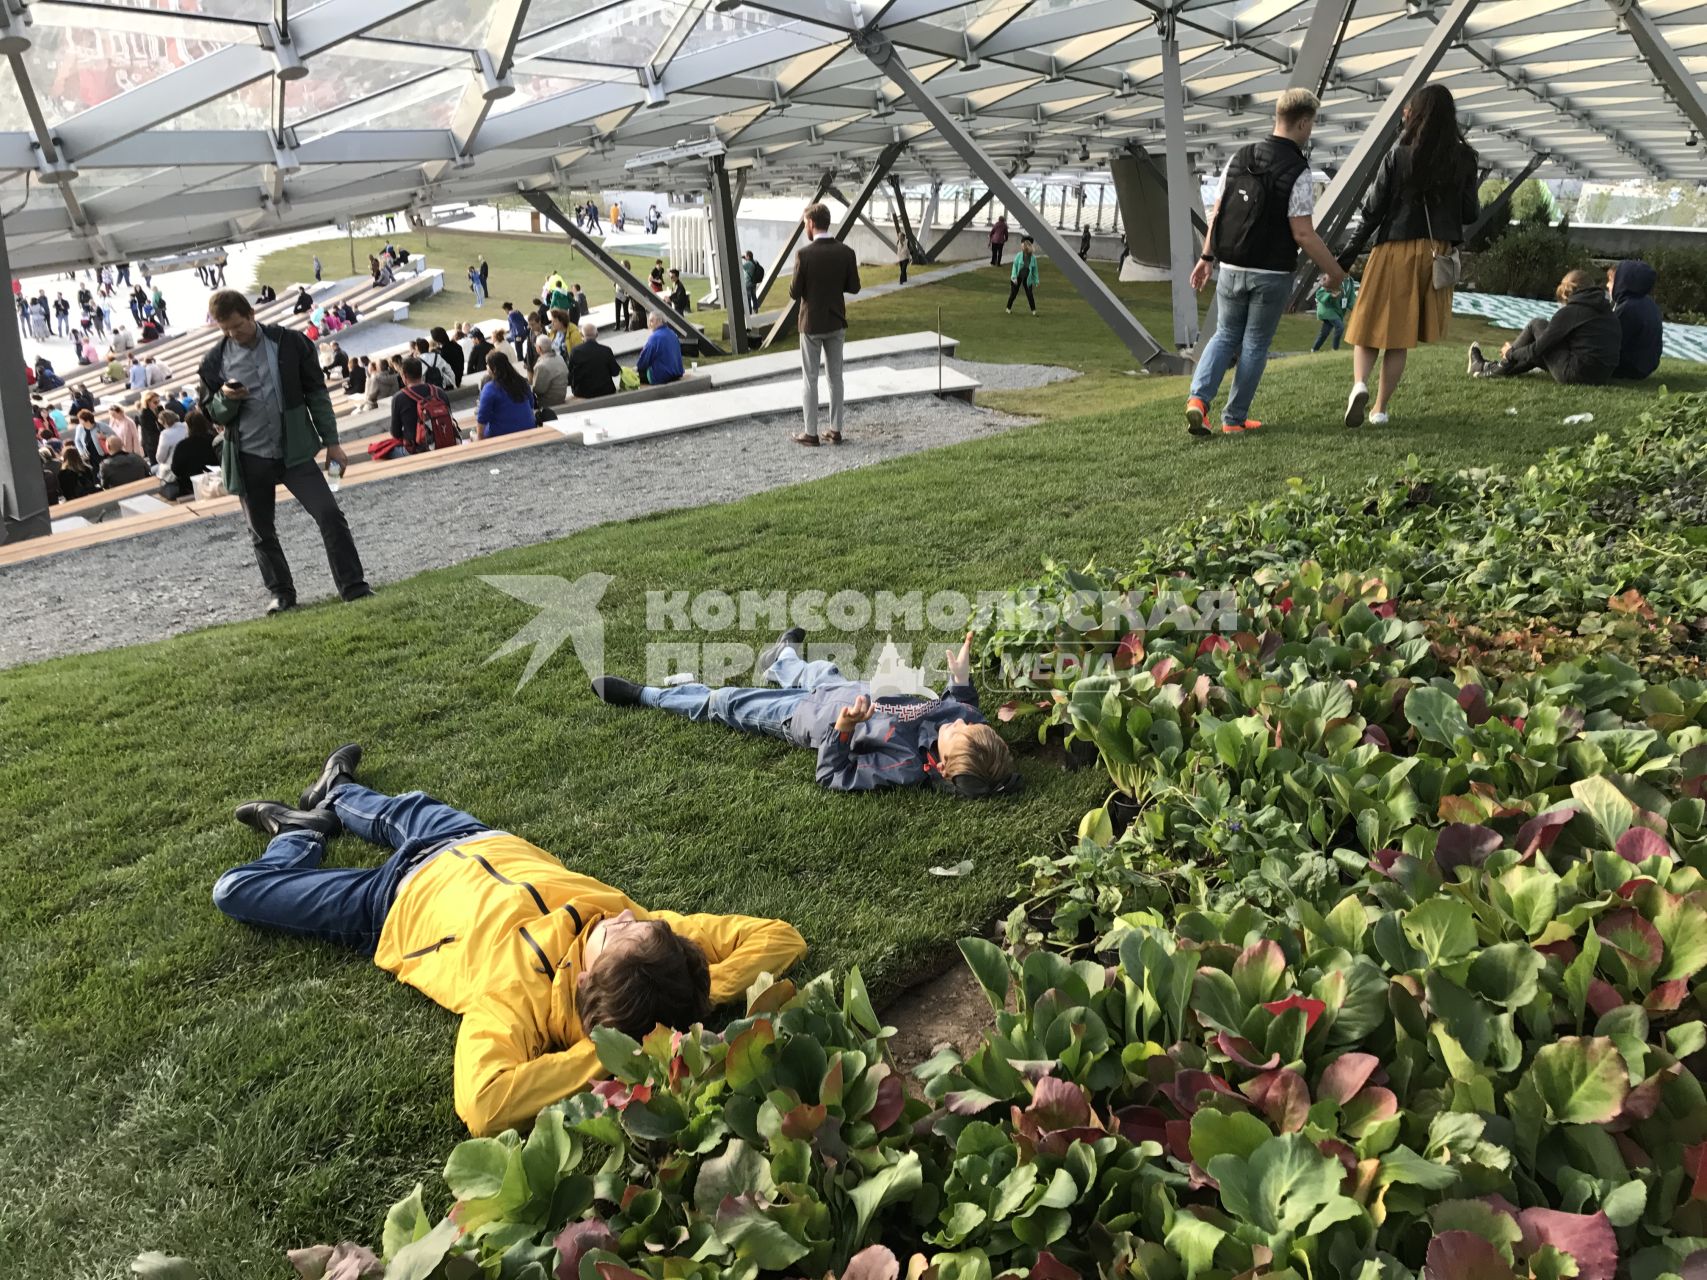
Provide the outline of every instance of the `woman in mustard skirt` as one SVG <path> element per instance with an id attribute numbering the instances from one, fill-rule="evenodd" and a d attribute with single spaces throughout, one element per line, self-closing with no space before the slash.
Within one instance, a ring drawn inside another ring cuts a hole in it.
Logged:
<path id="1" fill-rule="evenodd" d="M 1354 347 L 1354 382 L 1344 418 L 1347 428 L 1362 425 L 1370 399 L 1369 381 L 1380 355 L 1381 376 L 1371 424 L 1383 425 L 1412 348 L 1444 337 L 1451 310 L 1452 288 L 1435 288 L 1434 258 L 1451 253 L 1464 240 L 1465 229 L 1479 214 L 1476 155 L 1460 134 L 1453 97 L 1443 85 L 1428 85 L 1407 103 L 1399 143 L 1385 158 L 1363 207 L 1360 232 L 1342 262 L 1352 260 L 1372 238 L 1375 246 L 1364 272 L 1360 295 L 1345 336 Z"/>

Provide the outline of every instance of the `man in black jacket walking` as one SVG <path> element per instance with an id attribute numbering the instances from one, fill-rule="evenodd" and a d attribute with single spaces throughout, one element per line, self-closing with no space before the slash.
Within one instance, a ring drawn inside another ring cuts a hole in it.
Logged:
<path id="1" fill-rule="evenodd" d="M 209 313 L 224 335 L 203 360 L 198 371 L 201 387 L 198 400 L 211 420 L 224 427 L 222 474 L 226 490 L 241 499 L 263 581 L 271 594 L 268 614 L 287 610 L 296 604 L 296 588 L 275 527 L 275 486 L 282 482 L 319 527 L 339 595 L 347 602 L 372 594 L 348 525 L 314 458 L 324 446 L 329 463 L 347 464 L 314 345 L 301 333 L 276 325 L 258 325 L 246 296 L 224 289 L 210 298 Z"/>

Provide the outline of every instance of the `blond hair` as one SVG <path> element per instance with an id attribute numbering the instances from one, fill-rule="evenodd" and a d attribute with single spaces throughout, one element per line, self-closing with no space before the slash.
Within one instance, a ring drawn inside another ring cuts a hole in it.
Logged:
<path id="1" fill-rule="evenodd" d="M 1304 119 L 1316 117 L 1320 109 L 1320 100 L 1313 92 L 1302 88 L 1289 88 L 1282 93 L 1276 103 L 1276 118 L 1284 125 L 1291 128 Z"/>
<path id="2" fill-rule="evenodd" d="M 943 779 L 950 780 L 968 774 L 979 778 L 993 786 L 1007 779 L 1015 769 L 1012 753 L 1006 743 L 990 724 L 967 723 L 943 750 L 940 763 Z"/>

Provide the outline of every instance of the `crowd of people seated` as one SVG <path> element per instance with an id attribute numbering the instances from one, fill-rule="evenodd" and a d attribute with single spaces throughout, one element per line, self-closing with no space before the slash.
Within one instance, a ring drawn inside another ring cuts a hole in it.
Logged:
<path id="1" fill-rule="evenodd" d="M 219 469 L 219 441 L 209 420 L 196 406 L 193 390 L 186 386 L 168 394 L 150 390 L 134 416 L 119 402 L 107 405 L 105 421 L 98 419 L 96 399 L 84 384 L 77 383 L 65 405 L 45 406 L 39 398 L 34 401 L 34 426 L 49 503 L 67 502 L 151 478 L 158 479 L 167 499 L 190 496 L 195 475 Z"/>

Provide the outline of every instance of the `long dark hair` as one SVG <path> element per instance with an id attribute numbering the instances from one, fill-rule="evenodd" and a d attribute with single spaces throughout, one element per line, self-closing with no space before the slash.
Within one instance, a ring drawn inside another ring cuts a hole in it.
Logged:
<path id="1" fill-rule="evenodd" d="M 1458 123 L 1455 101 L 1449 89 L 1441 84 L 1430 84 L 1418 91 L 1410 100 L 1406 119 L 1400 135 L 1399 145 L 1410 152 L 1412 179 L 1424 192 L 1435 192 L 1449 188 L 1456 182 L 1459 156 L 1465 145 Z"/>
<path id="2" fill-rule="evenodd" d="M 213 438 L 213 431 L 210 421 L 200 408 L 191 408 L 184 419 L 188 436 L 208 440 Z"/>
<path id="3" fill-rule="evenodd" d="M 527 399 L 529 391 L 528 383 L 516 370 L 509 357 L 502 350 L 495 350 L 487 356 L 487 371 L 494 382 L 515 402 L 521 402 Z"/>

